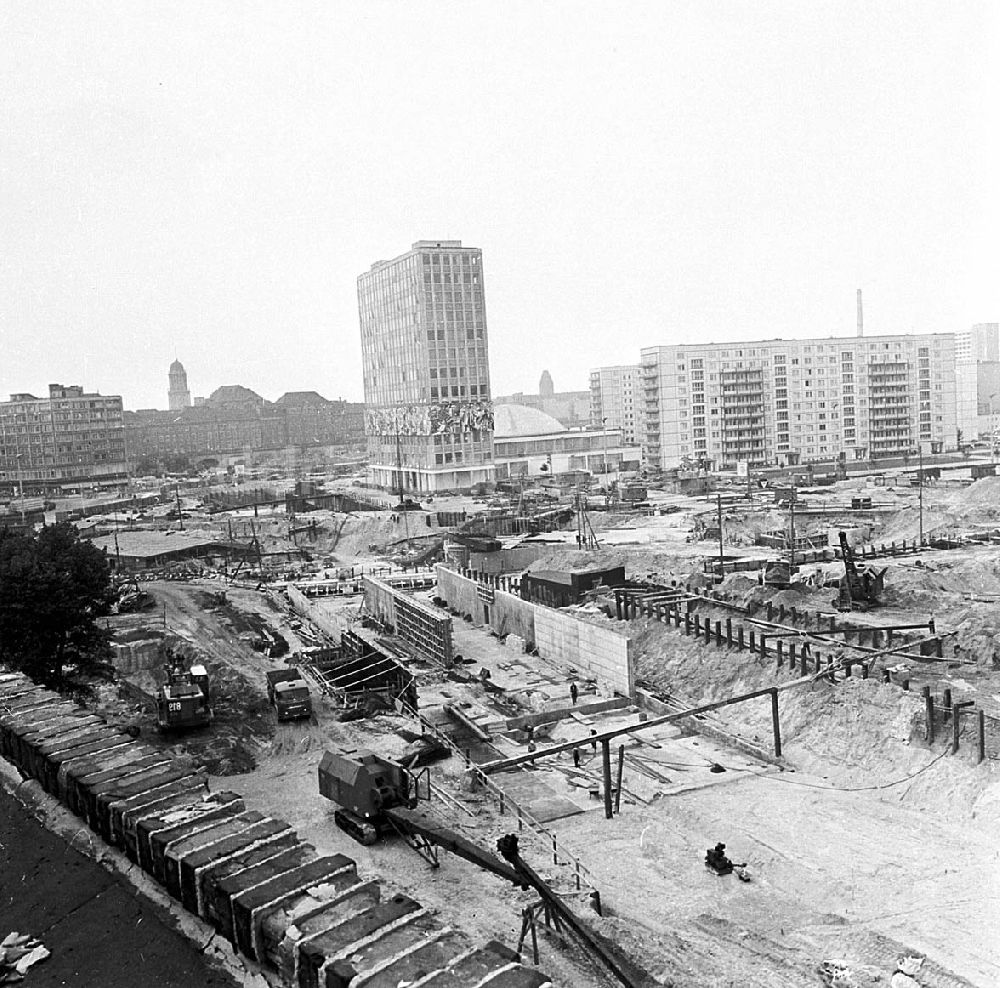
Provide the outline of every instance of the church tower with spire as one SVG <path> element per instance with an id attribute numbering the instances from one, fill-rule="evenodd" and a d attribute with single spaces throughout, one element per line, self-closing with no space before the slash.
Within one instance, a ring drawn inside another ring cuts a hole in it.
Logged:
<path id="1" fill-rule="evenodd" d="M 168 394 L 169 410 L 176 411 L 191 407 L 191 396 L 188 387 L 186 371 L 180 361 L 176 359 L 169 367 L 169 389 Z"/>

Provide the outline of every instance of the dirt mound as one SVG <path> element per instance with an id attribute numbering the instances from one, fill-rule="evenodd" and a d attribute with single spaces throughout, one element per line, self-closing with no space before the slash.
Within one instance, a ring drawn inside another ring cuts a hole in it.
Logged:
<path id="1" fill-rule="evenodd" d="M 960 517 L 973 514 L 986 513 L 989 518 L 1000 518 L 1000 477 L 987 477 L 976 481 L 968 487 L 956 492 L 948 498 L 946 503 L 949 510 Z"/>
<path id="2" fill-rule="evenodd" d="M 405 537 L 405 525 L 400 515 L 396 516 L 398 520 L 394 522 L 392 513 L 377 511 L 345 516 L 339 530 L 339 537 L 331 548 L 337 559 L 342 560 L 370 555 L 369 545 L 377 545 L 380 550 L 389 543 Z M 410 512 L 408 519 L 411 534 L 422 534 L 427 530 L 423 513 Z"/>
<path id="3" fill-rule="evenodd" d="M 931 750 L 924 741 L 923 697 L 871 679 L 852 678 L 835 685 L 820 681 L 780 693 L 780 722 L 784 757 L 797 769 L 819 777 L 821 784 L 850 788 L 887 786 L 887 798 L 898 799 L 902 791 L 894 788 L 899 779 L 914 780 L 906 796 L 908 805 L 992 819 L 1000 816 L 1000 781 L 993 780 L 989 769 L 974 766 L 968 757 L 948 759 L 943 739 Z M 777 682 L 773 661 L 763 662 L 759 656 L 703 646 L 652 621 L 645 621 L 634 636 L 637 679 L 694 706 L 773 685 Z M 771 710 L 766 698 L 727 707 L 720 716 L 728 731 L 767 748 L 772 742 Z"/>
<path id="4" fill-rule="evenodd" d="M 695 580 L 703 575 L 701 564 L 689 555 L 632 547 L 585 550 L 567 546 L 553 549 L 531 563 L 529 571 L 549 569 L 571 572 L 586 569 L 603 569 L 624 566 L 627 578 L 660 582 L 675 580 L 682 583 Z"/>

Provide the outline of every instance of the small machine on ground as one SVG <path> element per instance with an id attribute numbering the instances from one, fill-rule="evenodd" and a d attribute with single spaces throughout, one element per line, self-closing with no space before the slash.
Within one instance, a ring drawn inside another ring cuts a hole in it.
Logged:
<path id="1" fill-rule="evenodd" d="M 193 665 L 187 669 L 182 662 L 174 661 L 166 666 L 166 682 L 157 693 L 157 720 L 160 730 L 180 730 L 200 727 L 209 724 L 214 716 L 210 703 L 209 677 L 204 665 Z"/>
<path id="2" fill-rule="evenodd" d="M 279 721 L 309 717 L 312 713 L 312 704 L 307 684 L 298 668 L 290 667 L 282 670 L 274 670 L 266 672 L 268 700 L 275 708 Z"/>

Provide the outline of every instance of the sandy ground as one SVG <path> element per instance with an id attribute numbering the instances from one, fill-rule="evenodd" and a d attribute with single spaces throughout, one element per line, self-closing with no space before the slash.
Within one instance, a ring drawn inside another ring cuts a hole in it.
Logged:
<path id="1" fill-rule="evenodd" d="M 1000 966 L 987 945 L 1000 917 L 994 890 L 1000 888 L 996 851 L 991 850 L 985 822 L 971 818 L 967 798 L 956 798 L 954 765 L 930 764 L 937 754 L 910 743 L 908 729 L 883 732 L 867 760 L 857 750 L 878 726 L 871 696 L 850 702 L 861 681 L 845 688 L 814 687 L 800 712 L 783 698 L 783 727 L 789 763 L 803 772 L 782 772 L 671 728 L 649 733 L 648 744 L 628 746 L 621 815 L 607 822 L 600 803 L 589 796 L 600 775 L 599 759 L 585 755 L 577 778 L 568 757 L 530 777 L 533 794 L 543 785 L 582 810 L 546 824 L 595 877 L 608 915 L 596 925 L 628 947 L 666 985 L 792 985 L 813 983 L 817 964 L 836 957 L 890 971 L 895 955 L 905 949 L 928 954 L 925 984 L 961 984 L 943 977 L 945 969 L 979 986 L 998 982 Z M 316 768 L 325 747 L 341 743 L 366 745 L 392 756 L 405 744 L 393 731 L 407 722 L 394 716 L 340 725 L 328 703 L 320 702 L 315 724 L 276 725 L 274 736 L 259 749 L 257 770 L 226 780 L 249 799 L 289 821 L 321 850 L 352 854 L 363 873 L 381 876 L 471 932 L 517 942 L 521 908 L 530 898 L 446 853 L 438 870 L 431 870 L 398 839 L 365 848 L 348 839 L 332 822 L 333 807 L 317 793 Z M 513 654 L 495 639 L 463 623 L 455 628 L 462 654 L 475 655 L 513 686 L 526 674 L 536 681 L 524 709 L 566 704 L 567 670 L 549 670 L 535 658 Z M 514 822 L 498 816 L 491 801 L 465 792 L 463 766 L 453 759 L 433 767 L 433 780 L 465 804 L 466 811 L 435 800 L 434 812 L 487 847 Z M 466 703 L 470 716 L 497 722 L 501 717 L 477 687 L 428 673 L 422 700 Z M 607 984 L 575 950 L 565 951 L 543 936 L 542 963 L 566 987 Z M 722 839 L 736 860 L 746 860 L 754 880 L 749 884 L 713 877 L 703 866 L 704 851 Z M 552 739 L 586 737 L 591 723 L 603 727 L 627 722 L 627 712 L 559 722 Z M 751 736 L 767 737 L 767 710 L 733 721 Z M 900 691 L 868 681 L 885 706 L 896 705 Z M 255 653 L 245 661 L 248 676 L 261 676 L 268 661 Z M 970 794 L 983 788 L 973 767 L 962 763 Z M 529 841 L 526 852 L 543 868 L 544 848 Z M 882 790 L 852 789 L 906 778 L 908 782 Z M 499 784 L 521 791 L 514 777 L 499 776 Z M 513 753 L 524 748 L 500 738 L 497 744 Z M 944 799 L 932 798 L 934 789 L 948 786 Z M 700 683 L 688 681 L 686 692 L 698 692 Z M 722 764 L 727 773 L 710 773 L 712 764 Z"/>
<path id="2" fill-rule="evenodd" d="M 609 822 L 592 793 L 600 776 L 599 758 L 585 752 L 578 769 L 566 755 L 538 769 L 495 778 L 522 802 L 565 807 L 545 824 L 594 877 L 605 906 L 605 919 L 586 915 L 666 985 L 800 986 L 820 983 L 817 965 L 833 958 L 878 972 L 886 984 L 901 952 L 926 954 L 920 985 L 1000 985 L 1000 953 L 993 945 L 1000 922 L 1000 859 L 993 843 L 1000 820 L 1000 782 L 994 761 L 975 767 L 966 748 L 952 758 L 919 737 L 920 697 L 873 681 L 815 685 L 780 699 L 786 771 L 670 727 L 627 744 L 621 813 Z M 255 769 L 224 781 L 256 804 L 283 818 L 321 849 L 353 855 L 362 873 L 380 876 L 471 933 L 516 942 L 528 896 L 446 853 L 433 871 L 397 838 L 364 849 L 333 825 L 333 806 L 319 795 L 315 771 L 326 746 L 364 745 L 390 757 L 403 751 L 403 718 L 384 716 L 344 725 L 326 700 L 317 701 L 314 722 L 276 725 L 267 710 L 251 734 Z M 925 620 L 933 612 L 956 661 L 926 674 L 964 695 L 1000 705 L 995 599 L 1000 599 L 1000 548 L 985 548 L 887 561 L 887 606 L 871 616 L 875 622 Z M 473 661 L 460 681 L 419 665 L 422 710 L 453 702 L 493 733 L 495 749 L 510 755 L 526 749 L 501 728 L 511 713 L 567 706 L 572 669 L 553 669 L 459 620 L 454 629 L 459 652 Z M 240 637 L 248 620 L 267 620 L 297 647 L 287 612 L 260 592 L 230 590 L 228 610 L 206 609 L 197 584 L 163 583 L 151 587 L 173 628 L 246 684 L 247 699 L 259 703 L 265 670 L 283 664 L 251 650 Z M 705 500 L 675 499 L 684 511 L 650 517 L 592 514 L 604 542 L 594 553 L 556 547 L 534 567 L 626 564 L 630 575 L 685 580 L 698 575 L 710 544 L 689 541 L 692 514 L 713 508 Z M 636 622 L 641 677 L 694 703 L 772 684 L 774 670 Z M 470 792 L 460 758 L 433 765 L 432 778 L 451 798 L 430 803 L 438 818 L 489 848 L 516 823 L 481 792 Z M 368 546 L 384 547 L 399 537 L 399 524 L 383 513 L 321 520 L 322 536 L 311 550 L 318 565 L 378 564 Z M 925 492 L 925 531 L 991 524 L 1000 503 L 1000 481 Z M 579 952 L 542 935 L 542 964 L 561 988 L 610 985 Z M 912 492 L 849 482 L 821 495 L 835 499 L 861 492 L 898 505 L 883 531 L 898 539 L 916 534 Z M 765 702 L 726 709 L 725 728 L 766 745 L 770 738 L 770 709 Z M 563 719 L 548 733 L 554 740 L 587 737 L 590 730 L 627 723 L 634 713 L 616 712 Z M 735 860 L 748 862 L 751 883 L 713 876 L 703 865 L 704 850 L 722 840 Z M 748 519 L 734 509 L 725 518 L 745 552 L 755 529 L 781 528 L 786 513 L 772 510 Z M 566 867 L 549 864 L 545 840 L 525 838 L 525 855 L 558 884 Z M 499 703 L 474 680 L 482 667 L 504 691 Z M 346 621 L 356 616 L 357 600 L 327 604 Z M 821 589 L 805 606 L 825 608 L 834 594 Z M 817 528 L 846 522 L 827 517 L 810 523 Z"/>

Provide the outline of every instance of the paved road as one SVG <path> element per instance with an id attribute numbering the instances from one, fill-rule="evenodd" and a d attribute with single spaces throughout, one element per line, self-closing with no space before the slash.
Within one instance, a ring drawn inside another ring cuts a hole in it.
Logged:
<path id="1" fill-rule="evenodd" d="M 24 982 L 26 988 L 49 988 L 53 986 L 81 986 L 163 988 L 202 986 L 206 988 L 232 988 L 237 984 L 228 974 L 212 966 L 198 948 L 178 931 L 168 913 L 143 897 L 121 877 L 111 873 L 71 847 L 67 841 L 43 828 L 16 800 L 0 788 L 0 939 L 13 930 L 39 938 L 53 955 L 30 969 Z"/>

